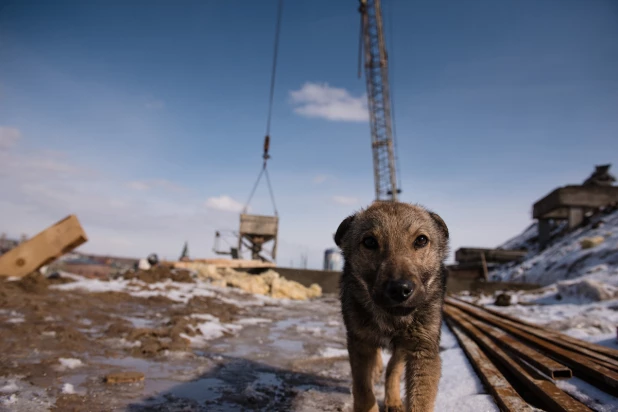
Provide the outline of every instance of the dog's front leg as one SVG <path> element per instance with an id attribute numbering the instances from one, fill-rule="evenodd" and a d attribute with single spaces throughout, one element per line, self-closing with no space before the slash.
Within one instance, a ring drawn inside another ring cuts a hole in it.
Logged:
<path id="1" fill-rule="evenodd" d="M 385 392 L 385 412 L 403 412 L 403 405 L 401 401 L 400 391 L 401 387 L 401 378 L 405 364 L 404 352 L 402 350 L 395 346 L 392 351 L 392 355 L 388 363 L 386 371 Z"/>
<path id="2" fill-rule="evenodd" d="M 406 412 L 433 412 L 437 395 L 439 382 L 441 374 L 441 360 L 439 354 L 429 356 L 425 353 L 406 353 Z"/>
<path id="3" fill-rule="evenodd" d="M 352 389 L 354 412 L 378 412 L 379 410 L 373 390 L 373 375 L 377 358 L 376 353 L 378 348 L 374 347 L 353 339 L 348 339 L 348 349 L 352 375 Z"/>

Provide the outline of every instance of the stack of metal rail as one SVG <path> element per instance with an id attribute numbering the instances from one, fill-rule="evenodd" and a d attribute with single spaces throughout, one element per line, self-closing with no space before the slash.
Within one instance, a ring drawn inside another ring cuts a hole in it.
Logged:
<path id="1" fill-rule="evenodd" d="M 474 368 L 502 411 L 531 411 L 539 409 L 549 411 L 592 411 L 588 407 L 560 389 L 556 384 L 557 380 L 577 377 L 610 394 L 618 394 L 618 350 L 580 340 L 569 336 L 454 297 L 447 297 L 444 310 L 446 322 L 457 338 Z"/>

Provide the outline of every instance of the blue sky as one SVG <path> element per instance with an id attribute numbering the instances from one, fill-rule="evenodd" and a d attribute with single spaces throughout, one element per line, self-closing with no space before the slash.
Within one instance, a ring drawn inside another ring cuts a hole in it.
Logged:
<path id="1" fill-rule="evenodd" d="M 82 250 L 133 256 L 154 252 L 174 259 L 187 239 L 192 256 L 209 257 L 215 229 L 236 229 L 239 208 L 246 200 L 261 165 L 277 1 L 130 1 L 0 1 L 0 180 L 5 192 L 0 201 L 0 229 L 12 235 L 33 234 L 69 213 L 77 213 L 91 239 Z M 439 213 L 451 228 L 453 251 L 460 246 L 495 246 L 524 229 L 531 221 L 531 204 L 556 186 L 583 181 L 598 163 L 618 164 L 618 4 L 611 0 L 524 0 L 510 3 L 480 0 L 466 2 L 384 0 L 384 10 L 391 61 L 402 200 L 425 205 Z M 324 249 L 332 245 L 332 234 L 344 216 L 372 201 L 374 192 L 369 127 L 366 120 L 365 81 L 356 77 L 359 22 L 356 1 L 288 0 L 284 6 L 269 167 L 281 221 L 280 265 L 298 264 L 302 253 L 307 253 L 310 267 L 320 267 Z M 266 186 L 262 183 L 251 204 L 254 213 L 272 213 Z"/>

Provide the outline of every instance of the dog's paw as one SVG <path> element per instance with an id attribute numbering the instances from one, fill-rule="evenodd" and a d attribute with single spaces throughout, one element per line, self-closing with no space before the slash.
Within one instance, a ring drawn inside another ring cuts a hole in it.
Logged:
<path id="1" fill-rule="evenodd" d="M 390 405 L 385 405 L 385 412 L 404 412 L 404 409 L 403 404 L 399 403 L 400 404 Z"/>

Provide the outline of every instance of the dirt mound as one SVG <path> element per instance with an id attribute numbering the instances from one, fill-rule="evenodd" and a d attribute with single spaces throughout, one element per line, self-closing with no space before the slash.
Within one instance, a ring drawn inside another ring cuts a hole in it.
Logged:
<path id="1" fill-rule="evenodd" d="M 164 281 L 169 279 L 175 282 L 194 283 L 195 281 L 188 270 L 171 268 L 163 266 L 157 266 L 147 270 L 140 270 L 127 272 L 124 276 L 127 279 L 137 279 L 147 283 L 155 283 Z"/>
<path id="2" fill-rule="evenodd" d="M 34 272 L 27 275 L 18 280 L 8 280 L 5 278 L 0 277 L 0 295 L 3 290 L 13 290 L 17 289 L 23 292 L 34 294 L 46 293 L 50 285 L 57 284 L 61 284 L 73 282 L 74 280 L 69 278 L 63 277 L 58 274 L 53 275 L 48 277 L 38 272 Z"/>

